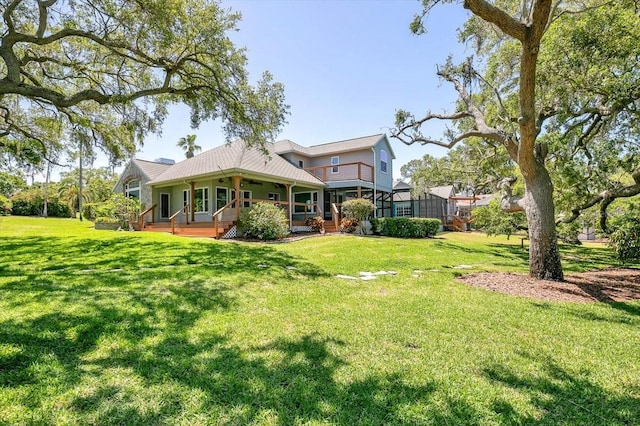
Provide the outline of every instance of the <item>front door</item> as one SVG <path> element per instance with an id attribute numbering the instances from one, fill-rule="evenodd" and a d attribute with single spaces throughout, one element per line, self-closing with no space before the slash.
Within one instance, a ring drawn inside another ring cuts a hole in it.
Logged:
<path id="1" fill-rule="evenodd" d="M 324 191 L 324 207 L 323 211 L 325 220 L 331 220 L 331 199 L 332 193 L 328 191 Z"/>
<path id="2" fill-rule="evenodd" d="M 166 193 L 161 193 L 160 196 L 160 217 L 161 219 L 165 219 L 169 218 L 171 214 L 170 211 L 170 194 Z"/>
<path id="3" fill-rule="evenodd" d="M 341 204 L 343 201 L 343 194 L 339 194 L 334 190 L 333 192 L 325 191 L 324 196 L 324 216 L 325 220 L 332 220 L 332 211 L 331 204 L 334 203 Z M 342 206 L 338 206 L 339 212 Z"/>

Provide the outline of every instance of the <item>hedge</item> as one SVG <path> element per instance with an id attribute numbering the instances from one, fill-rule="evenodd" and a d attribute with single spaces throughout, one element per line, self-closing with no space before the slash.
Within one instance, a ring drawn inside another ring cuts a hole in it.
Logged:
<path id="1" fill-rule="evenodd" d="M 27 190 L 15 194 L 11 197 L 12 207 L 12 215 L 21 216 L 41 216 L 43 213 L 43 208 L 44 198 L 41 191 L 37 190 Z M 66 204 L 61 203 L 57 197 L 51 196 L 47 204 L 47 214 L 51 217 L 71 217 L 71 212 L 69 208 Z"/>
<path id="2" fill-rule="evenodd" d="M 372 225 L 375 232 L 385 236 L 405 238 L 422 238 L 435 236 L 441 225 L 440 219 L 424 218 L 408 218 L 396 217 L 394 218 L 375 218 L 371 220 Z"/>

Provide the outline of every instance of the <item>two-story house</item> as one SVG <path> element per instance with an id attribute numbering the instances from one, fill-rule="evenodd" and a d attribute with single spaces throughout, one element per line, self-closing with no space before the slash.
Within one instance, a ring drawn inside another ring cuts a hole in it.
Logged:
<path id="1" fill-rule="evenodd" d="M 370 136 L 305 147 L 288 140 L 276 142 L 274 147 L 275 151 L 293 165 L 305 170 L 325 183 L 323 194 L 319 194 L 318 199 L 322 204 L 325 219 L 331 219 L 331 203 L 339 204 L 350 199 L 361 198 L 367 199 L 376 205 L 376 217 L 392 217 L 392 197 L 393 189 L 392 162 L 395 157 L 388 139 L 384 133 Z"/>
<path id="2" fill-rule="evenodd" d="M 274 203 L 286 211 L 292 230 L 297 231 L 308 229 L 304 222 L 307 218 L 319 215 L 328 220 L 327 226 L 331 231 L 341 203 L 352 198 L 364 198 L 376 203 L 376 216 L 392 216 L 392 162 L 395 157 L 385 134 L 371 136 L 307 147 L 286 140 L 267 145 L 267 154 L 257 149 L 246 147 L 241 140 L 220 146 L 174 164 L 161 164 L 134 159 L 127 165 L 113 191 L 140 197 L 144 204 L 140 222 L 141 228 L 157 230 L 171 230 L 176 233 L 233 237 L 240 210 L 260 201 Z"/>

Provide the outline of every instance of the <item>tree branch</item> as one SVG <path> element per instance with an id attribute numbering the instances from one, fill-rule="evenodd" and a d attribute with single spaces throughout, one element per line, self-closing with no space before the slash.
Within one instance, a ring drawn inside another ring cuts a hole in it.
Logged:
<path id="1" fill-rule="evenodd" d="M 634 180 L 634 184 L 601 192 L 588 200 L 579 206 L 571 210 L 571 216 L 556 220 L 556 224 L 565 223 L 571 223 L 580 217 L 581 212 L 594 206 L 600 203 L 600 225 L 603 231 L 607 231 L 607 209 L 614 200 L 620 198 L 628 198 L 640 194 L 640 167 L 631 174 Z"/>
<path id="2" fill-rule="evenodd" d="M 46 0 L 38 1 L 39 15 L 39 23 L 38 28 L 36 32 L 36 37 L 41 38 L 43 37 L 47 27 L 48 12 L 48 8 L 55 4 L 57 0 Z"/>
<path id="3" fill-rule="evenodd" d="M 522 42 L 524 41 L 526 30 L 525 25 L 510 16 L 502 10 L 496 7 L 484 0 L 464 0 L 464 8 L 468 9 L 474 14 L 486 21 L 495 25 L 508 35 Z"/>

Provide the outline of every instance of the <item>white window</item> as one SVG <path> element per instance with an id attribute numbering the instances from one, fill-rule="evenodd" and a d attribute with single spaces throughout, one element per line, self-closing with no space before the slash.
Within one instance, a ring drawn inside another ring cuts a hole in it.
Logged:
<path id="1" fill-rule="evenodd" d="M 190 204 L 190 190 L 183 190 L 183 206 Z"/>
<path id="2" fill-rule="evenodd" d="M 294 194 L 294 202 L 296 203 L 294 207 L 294 213 L 304 213 L 305 211 L 309 213 L 313 213 L 315 211 L 314 204 L 316 204 L 318 200 L 318 192 L 303 192 Z M 303 203 L 307 205 L 300 205 L 297 203 Z"/>
<path id="3" fill-rule="evenodd" d="M 332 173 L 338 173 L 339 171 L 339 166 L 338 168 L 339 160 L 339 156 L 333 156 L 335 157 L 331 157 L 330 163 L 333 167 L 332 168 Z"/>
<path id="4" fill-rule="evenodd" d="M 125 196 L 127 197 L 139 199 L 140 197 L 140 181 L 138 180 L 131 180 L 125 184 Z"/>
<path id="5" fill-rule="evenodd" d="M 387 173 L 388 167 L 388 155 L 386 151 L 381 149 L 380 154 L 380 171 L 384 173 Z"/>
<path id="6" fill-rule="evenodd" d="M 194 211 L 197 213 L 205 213 L 209 211 L 209 194 L 208 187 L 201 187 L 199 188 L 195 188 L 194 199 Z"/>
<path id="7" fill-rule="evenodd" d="M 268 199 L 272 201 L 280 201 L 280 194 L 278 193 L 268 193 Z"/>
<path id="8" fill-rule="evenodd" d="M 395 216 L 398 217 L 411 217 L 412 215 L 411 209 L 410 205 L 395 204 L 395 208 L 396 212 Z"/>

